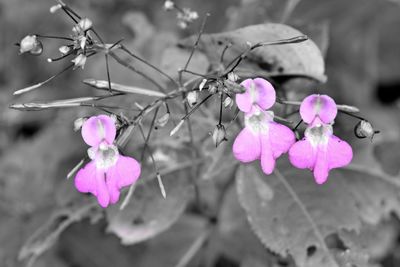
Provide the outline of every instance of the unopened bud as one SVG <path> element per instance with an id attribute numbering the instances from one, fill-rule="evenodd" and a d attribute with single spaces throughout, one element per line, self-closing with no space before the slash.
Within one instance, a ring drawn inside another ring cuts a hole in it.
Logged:
<path id="1" fill-rule="evenodd" d="M 85 36 L 81 36 L 79 39 L 80 48 L 83 50 L 85 49 L 87 38 Z"/>
<path id="2" fill-rule="evenodd" d="M 230 81 L 234 82 L 238 81 L 239 77 L 236 73 L 232 72 L 228 73 L 228 76 L 227 76 Z"/>
<path id="3" fill-rule="evenodd" d="M 71 61 L 75 64 L 75 65 L 74 69 L 79 68 L 80 66 L 80 68 L 84 69 L 84 68 L 87 58 L 85 55 L 81 54 L 79 54 L 76 58 Z"/>
<path id="4" fill-rule="evenodd" d="M 190 107 L 192 107 L 197 104 L 198 98 L 198 92 L 196 91 L 190 91 L 187 95 L 186 99 Z"/>
<path id="5" fill-rule="evenodd" d="M 224 101 L 223 103 L 225 108 L 232 108 L 234 101 L 228 96 L 227 96 Z"/>
<path id="6" fill-rule="evenodd" d="M 50 13 L 54 13 L 58 11 L 58 10 L 62 8 L 62 5 L 60 4 L 56 4 L 58 5 L 54 5 L 50 7 Z"/>
<path id="7" fill-rule="evenodd" d="M 169 11 L 173 9 L 174 7 L 174 2 L 170 0 L 166 0 L 164 3 L 164 10 Z"/>
<path id="8" fill-rule="evenodd" d="M 177 26 L 178 24 L 178 27 L 182 29 L 186 29 L 188 26 L 188 24 L 184 21 L 180 21 L 182 20 L 178 21 Z"/>
<path id="9" fill-rule="evenodd" d="M 63 55 L 67 54 L 68 53 L 71 51 L 71 48 L 67 46 L 61 46 L 59 49 L 60 53 Z"/>
<path id="10" fill-rule="evenodd" d="M 237 82 L 232 82 L 232 81 L 228 79 L 224 81 L 224 84 L 227 89 L 228 94 L 229 93 L 233 93 L 235 94 L 240 93 L 244 93 L 246 90 L 246 88 L 241 85 L 236 83 Z"/>
<path id="11" fill-rule="evenodd" d="M 28 52 L 34 55 L 39 55 L 42 53 L 43 49 L 42 43 L 38 40 L 36 35 L 28 35 L 22 39 L 19 45 L 20 45 L 20 53 L 22 54 Z"/>
<path id="12" fill-rule="evenodd" d="M 79 131 L 82 127 L 83 124 L 86 120 L 86 118 L 79 118 L 75 120 L 74 123 L 74 130 L 75 132 Z"/>
<path id="13" fill-rule="evenodd" d="M 375 131 L 372 125 L 369 121 L 365 120 L 360 120 L 362 121 L 358 122 L 354 129 L 355 136 L 361 139 L 364 138 L 369 138 L 372 140 L 375 134 L 379 133 L 379 131 Z"/>
<path id="14" fill-rule="evenodd" d="M 170 117 L 170 113 L 167 113 L 165 114 L 156 120 L 155 125 L 154 124 L 155 129 L 161 128 L 165 126 L 168 122 Z"/>
<path id="15" fill-rule="evenodd" d="M 211 84 L 210 86 L 209 84 L 208 90 L 210 94 L 215 94 L 217 91 L 217 86 L 215 84 Z"/>
<path id="16" fill-rule="evenodd" d="M 172 136 L 181 128 L 185 121 L 186 120 L 181 120 L 176 126 L 170 133 L 170 136 Z"/>
<path id="17" fill-rule="evenodd" d="M 215 146 L 216 147 L 218 147 L 222 142 L 227 141 L 226 136 L 226 132 L 225 127 L 221 124 L 220 124 L 215 127 L 212 135 L 212 139 Z"/>
<path id="18" fill-rule="evenodd" d="M 82 18 L 78 23 L 78 24 L 73 27 L 72 31 L 76 33 L 84 32 L 90 29 L 93 25 L 92 21 L 91 20 L 87 18 Z"/>
<path id="19" fill-rule="evenodd" d="M 202 90 L 204 87 L 207 81 L 207 79 L 203 79 L 199 86 L 199 91 L 203 91 Z"/>

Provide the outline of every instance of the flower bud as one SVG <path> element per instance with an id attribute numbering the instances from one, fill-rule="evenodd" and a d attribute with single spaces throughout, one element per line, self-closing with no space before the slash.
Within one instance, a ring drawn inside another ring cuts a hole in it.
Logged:
<path id="1" fill-rule="evenodd" d="M 217 86 L 214 84 L 210 84 L 208 90 L 210 94 L 215 94 L 217 91 Z"/>
<path id="2" fill-rule="evenodd" d="M 174 7 L 174 2 L 170 0 L 166 0 L 164 3 L 164 10 L 169 11 L 173 9 Z"/>
<path id="3" fill-rule="evenodd" d="M 87 18 L 82 18 L 78 23 L 78 24 L 73 27 L 72 31 L 76 33 L 84 32 L 90 29 L 93 25 L 92 21 L 91 20 Z"/>
<path id="4" fill-rule="evenodd" d="M 231 109 L 233 105 L 234 101 L 228 96 L 227 96 L 224 101 L 223 103 L 225 108 L 227 108 Z"/>
<path id="5" fill-rule="evenodd" d="M 228 73 L 228 76 L 227 76 L 230 81 L 235 82 L 239 79 L 239 77 L 236 73 L 232 72 Z"/>
<path id="6" fill-rule="evenodd" d="M 226 137 L 226 132 L 225 127 L 221 124 L 220 124 L 215 127 L 213 132 L 212 135 L 212 139 L 215 146 L 216 147 L 217 147 L 223 142 L 227 140 Z"/>
<path id="7" fill-rule="evenodd" d="M 161 128 L 165 126 L 168 122 L 170 117 L 170 113 L 167 113 L 165 114 L 156 120 L 155 125 L 154 124 L 155 129 Z"/>
<path id="8" fill-rule="evenodd" d="M 59 49 L 60 53 L 63 55 L 67 54 L 68 53 L 71 51 L 71 48 L 67 46 L 61 46 Z"/>
<path id="9" fill-rule="evenodd" d="M 203 79 L 199 86 L 199 91 L 203 91 L 202 90 L 204 87 L 207 81 L 207 79 Z"/>
<path id="10" fill-rule="evenodd" d="M 19 45 L 20 45 L 20 53 L 22 54 L 28 52 L 34 55 L 39 55 L 42 53 L 43 49 L 42 43 L 38 40 L 36 35 L 28 35 L 22 39 Z"/>
<path id="11" fill-rule="evenodd" d="M 198 92 L 196 91 L 190 91 L 187 95 L 186 99 L 190 107 L 192 107 L 197 104 L 198 98 Z"/>
<path id="12" fill-rule="evenodd" d="M 364 138 L 369 138 L 372 140 L 375 134 L 378 133 L 379 133 L 379 131 L 375 131 L 372 125 L 369 121 L 365 120 L 362 120 L 358 122 L 354 129 L 355 136 L 361 139 Z"/>
<path id="13" fill-rule="evenodd" d="M 54 13 L 58 11 L 58 10 L 62 8 L 62 5 L 60 4 L 56 4 L 58 5 L 54 5 L 50 7 L 50 13 Z"/>
<path id="14" fill-rule="evenodd" d="M 87 57 L 85 55 L 81 54 L 79 54 L 76 58 L 71 61 L 75 64 L 74 70 L 75 69 L 81 67 L 83 70 L 87 59 Z"/>
<path id="15" fill-rule="evenodd" d="M 234 94 L 240 93 L 244 93 L 246 90 L 246 88 L 241 85 L 236 83 L 237 82 L 232 82 L 232 81 L 228 79 L 224 81 L 224 84 L 226 88 L 228 93 L 236 93 Z"/>
<path id="16" fill-rule="evenodd" d="M 86 120 L 86 118 L 79 118 L 75 120 L 74 123 L 74 130 L 75 132 L 79 131 L 82 127 L 83 124 Z"/>

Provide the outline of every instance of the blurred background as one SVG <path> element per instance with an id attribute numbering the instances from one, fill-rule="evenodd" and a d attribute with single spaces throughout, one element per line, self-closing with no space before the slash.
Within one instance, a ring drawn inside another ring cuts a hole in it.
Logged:
<path id="1" fill-rule="evenodd" d="M 45 223 L 54 211 L 78 196 L 70 182 L 64 179 L 69 170 L 79 161 L 85 150 L 79 135 L 71 130 L 75 118 L 90 114 L 89 109 L 53 110 L 34 112 L 22 112 L 8 109 L 9 104 L 91 95 L 94 91 L 80 82 L 85 78 L 106 79 L 104 59 L 100 57 L 89 60 L 84 70 L 67 72 L 42 88 L 18 97 L 12 95 L 13 91 L 44 80 L 63 68 L 65 62 L 48 63 L 45 59 L 58 55 L 59 40 L 43 40 L 44 52 L 40 58 L 26 54 L 18 55 L 18 47 L 13 45 L 29 34 L 67 35 L 73 26 L 67 17 L 61 13 L 49 14 L 49 8 L 56 2 L 51 0 L 0 0 L 0 215 L 0 267 L 20 266 L 16 259 L 19 249 L 33 232 Z M 397 175 L 400 168 L 399 117 L 400 95 L 400 1 L 394 0 L 232 0 L 178 0 L 177 3 L 198 12 L 201 19 L 208 11 L 211 15 L 204 31 L 210 33 L 225 31 L 263 22 L 282 22 L 299 29 L 310 36 L 317 44 L 326 58 L 327 83 L 319 87 L 320 92 L 327 92 L 340 103 L 356 105 L 381 133 L 370 148 L 387 174 Z M 105 224 L 101 222 L 93 226 L 87 220 L 71 226 L 61 236 L 59 241 L 36 262 L 35 266 L 85 267 L 100 266 L 173 266 L 203 224 L 191 218 L 180 222 L 157 240 L 134 246 L 123 246 L 113 234 L 104 234 Z M 71 0 L 67 3 L 93 21 L 101 35 L 111 43 L 123 38 L 126 45 L 154 64 L 160 65 L 165 47 L 172 46 L 180 39 L 196 33 L 199 27 L 199 21 L 184 30 L 177 28 L 175 14 L 164 12 L 162 0 Z M 390 256 L 377 252 L 387 267 L 400 266 L 400 253 L 397 241 L 397 225 L 383 226 L 383 243 L 398 247 Z M 251 262 L 241 265 L 239 255 L 232 243 L 236 239 L 224 240 L 232 250 L 214 256 L 215 266 L 223 267 L 238 266 L 262 266 Z M 141 86 L 150 86 L 148 82 L 112 63 L 111 68 L 112 79 L 120 83 Z M 341 134 L 362 152 L 366 147 L 352 136 L 353 126 L 346 126 L 346 118 L 342 123 Z M 361 155 L 355 161 L 366 162 L 370 159 Z M 252 238 L 247 231 L 237 239 Z M 33 254 L 41 252 L 42 246 L 34 247 Z M 383 244 L 377 239 L 376 250 Z M 172 246 L 167 240 L 176 240 Z M 254 252 L 262 249 L 255 245 Z"/>

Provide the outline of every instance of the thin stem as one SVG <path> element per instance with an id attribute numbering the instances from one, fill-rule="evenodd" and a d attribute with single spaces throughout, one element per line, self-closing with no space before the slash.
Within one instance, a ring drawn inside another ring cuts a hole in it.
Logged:
<path id="1" fill-rule="evenodd" d="M 127 48 L 123 45 L 120 45 L 120 49 L 121 49 L 131 56 L 132 57 L 138 60 L 152 68 L 168 79 L 179 87 L 179 84 L 170 76 L 159 68 L 147 61 L 141 58 L 133 53 Z"/>
<path id="2" fill-rule="evenodd" d="M 303 120 L 301 119 L 297 125 L 291 130 L 296 131 L 298 127 L 302 124 Z"/>
<path id="3" fill-rule="evenodd" d="M 203 104 L 214 95 L 211 94 L 206 97 L 200 102 L 193 107 L 181 120 L 185 120 L 192 114 Z"/>
<path id="4" fill-rule="evenodd" d="M 112 93 L 111 82 L 110 72 L 109 67 L 109 62 L 108 55 L 106 52 L 105 56 L 106 68 L 107 75 L 108 85 L 109 93 Z"/>
<path id="5" fill-rule="evenodd" d="M 164 185 L 161 178 L 161 175 L 156 164 L 153 153 L 150 147 L 148 145 L 148 149 L 153 166 L 156 172 L 156 175 L 157 179 L 160 189 L 160 191 L 163 197 L 166 198 L 166 193 Z M 143 129 L 141 125 L 139 125 L 139 127 L 141 134 L 144 139 L 146 139 Z M 151 128 L 149 132 L 151 132 Z"/>
<path id="6" fill-rule="evenodd" d="M 367 120 L 362 117 L 351 113 L 350 113 L 346 111 L 340 110 L 340 112 L 349 116 L 360 120 L 365 120 L 363 121 Z"/>
<path id="7" fill-rule="evenodd" d="M 157 82 L 152 78 L 143 72 L 138 70 L 130 64 L 126 62 L 122 59 L 112 52 L 111 52 L 108 54 L 118 62 L 118 63 L 134 72 L 146 79 L 155 85 L 159 90 L 165 94 L 167 94 L 166 89 Z"/>
<path id="8" fill-rule="evenodd" d="M 187 70 L 188 67 L 196 49 L 197 49 L 202 33 L 203 35 L 204 30 L 207 20 L 207 19 L 210 15 L 211 14 L 207 13 L 202 22 L 202 24 L 199 33 L 195 42 L 191 50 L 190 56 L 189 57 L 183 69 L 184 71 Z M 182 84 L 182 71 L 180 71 L 179 74 L 179 84 L 183 85 Z"/>
<path id="9" fill-rule="evenodd" d="M 58 39 L 63 40 L 74 41 L 74 39 L 68 37 L 56 36 L 45 35 L 37 34 L 33 34 L 36 35 L 36 36 L 41 38 L 54 39 Z"/>
<path id="10" fill-rule="evenodd" d="M 192 74 L 197 76 L 202 77 L 206 79 L 207 79 L 209 78 L 205 75 L 198 73 L 188 70 L 179 70 L 180 73 L 184 72 L 187 73 Z"/>
<path id="11" fill-rule="evenodd" d="M 248 53 L 253 50 L 260 47 L 272 45 L 276 45 L 289 44 L 302 42 L 308 40 L 308 37 L 304 35 L 300 36 L 298 36 L 291 38 L 268 42 L 260 42 L 256 44 L 251 46 L 246 50 L 235 58 L 228 64 L 227 69 L 232 65 L 233 65 L 230 69 L 225 72 L 222 76 L 226 76 L 227 74 L 231 72 L 240 64 L 242 60 L 246 58 Z"/>
<path id="12" fill-rule="evenodd" d="M 224 56 L 226 52 L 228 49 L 229 48 L 232 46 L 232 43 L 230 43 L 226 45 L 223 50 L 220 58 L 220 63 L 223 63 L 224 59 Z"/>
<path id="13" fill-rule="evenodd" d="M 146 148 L 147 148 L 148 143 L 150 139 L 151 134 L 154 127 L 155 121 L 157 117 L 157 115 L 159 111 L 159 107 L 157 108 L 156 109 L 153 118 L 151 122 L 151 123 L 147 136 L 146 136 L 144 145 L 141 156 L 141 162 L 143 161 Z"/>
<path id="14" fill-rule="evenodd" d="M 223 94 L 221 94 L 220 99 L 220 104 L 219 117 L 219 121 L 218 125 L 221 125 L 222 120 L 223 106 Z"/>

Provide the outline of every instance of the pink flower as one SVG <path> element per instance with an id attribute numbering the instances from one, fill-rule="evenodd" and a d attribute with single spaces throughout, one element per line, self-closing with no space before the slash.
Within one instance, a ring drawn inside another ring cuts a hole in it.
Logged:
<path id="1" fill-rule="evenodd" d="M 85 142 L 89 145 L 88 154 L 92 160 L 83 168 L 78 171 L 75 178 L 75 186 L 79 192 L 86 193 L 90 193 L 96 196 L 99 203 L 102 207 L 107 207 L 110 203 L 115 204 L 119 199 L 121 188 L 128 186 L 136 182 L 140 175 L 141 171 L 140 164 L 133 158 L 120 155 L 117 148 L 113 143 L 116 136 L 116 129 L 114 120 L 110 117 L 106 115 L 100 115 L 91 117 L 83 123 L 82 130 L 82 136 Z"/>
<path id="2" fill-rule="evenodd" d="M 287 127 L 273 121 L 273 111 L 264 111 L 259 109 L 252 114 L 245 114 L 245 127 L 236 138 L 233 145 L 233 151 L 235 158 L 242 162 L 247 163 L 256 160 L 261 160 L 262 171 L 266 174 L 271 174 L 274 169 L 276 159 L 284 153 L 286 153 L 295 141 L 294 133 Z"/>
<path id="3" fill-rule="evenodd" d="M 253 79 L 249 79 L 242 81 L 241 85 L 246 88 L 245 93 L 240 94 L 236 94 L 236 103 L 238 107 L 241 111 L 246 113 L 253 112 L 255 108 L 259 108 L 265 110 L 273 106 L 276 100 L 276 94 L 274 89 L 271 83 L 270 83 L 264 79 L 260 78 Z"/>
<path id="4" fill-rule="evenodd" d="M 337 106 L 333 99 L 326 95 L 318 95 L 314 94 L 309 96 L 303 100 L 300 109 L 300 114 L 303 120 L 309 124 L 305 132 L 305 136 L 302 140 L 295 143 L 289 150 L 289 161 L 296 167 L 302 169 L 309 169 L 313 171 L 315 180 L 318 184 L 322 184 L 326 182 L 331 169 L 346 166 L 351 162 L 353 154 L 350 145 L 346 142 L 333 135 L 332 123 L 337 114 Z"/>

